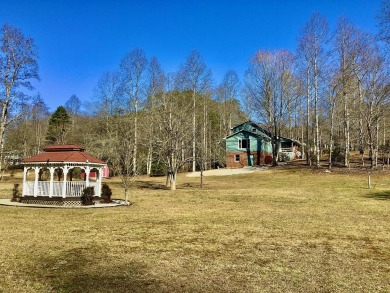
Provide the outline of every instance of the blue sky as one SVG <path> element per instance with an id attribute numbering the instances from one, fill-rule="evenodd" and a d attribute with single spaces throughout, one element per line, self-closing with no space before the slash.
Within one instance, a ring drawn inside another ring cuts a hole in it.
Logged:
<path id="1" fill-rule="evenodd" d="M 250 57 L 259 49 L 286 49 L 295 50 L 296 42 L 302 28 L 313 12 L 318 12 L 325 16 L 333 28 L 339 16 L 346 16 L 357 26 L 366 31 L 377 32 L 375 16 L 378 12 L 381 0 L 328 0 L 230 1 L 194 1 L 190 0 L 184 1 L 119 1 L 115 0 L 105 1 L 75 1 L 35 0 L 28 1 L 10 0 L 0 0 L 0 25 L 7 23 L 17 27 L 34 39 L 39 48 L 40 82 L 34 82 L 35 92 L 39 92 L 52 111 L 59 105 L 63 105 L 74 93 L 84 102 L 93 99 L 93 89 L 103 72 L 115 70 L 125 53 L 135 48 L 142 48 L 148 57 L 157 56 L 165 72 L 175 72 L 192 49 L 196 49 L 201 53 L 213 74 L 215 83 L 219 83 L 224 73 L 230 69 L 236 70 L 242 79 Z"/>

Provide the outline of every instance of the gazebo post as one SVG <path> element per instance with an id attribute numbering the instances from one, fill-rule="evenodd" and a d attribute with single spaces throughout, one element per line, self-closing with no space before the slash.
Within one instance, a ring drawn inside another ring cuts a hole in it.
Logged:
<path id="1" fill-rule="evenodd" d="M 63 175 L 64 177 L 63 182 L 62 197 L 65 198 L 66 198 L 66 190 L 67 178 L 68 168 L 66 164 L 63 168 Z"/>
<path id="2" fill-rule="evenodd" d="M 97 192 L 97 196 L 101 196 L 101 186 L 103 171 L 102 173 L 102 168 L 98 168 L 99 176 L 98 175 L 97 190 L 98 188 Z"/>
<path id="3" fill-rule="evenodd" d="M 26 181 L 28 168 L 25 165 L 23 172 L 23 182 L 22 193 L 22 197 L 25 196 L 26 190 Z"/>
<path id="4" fill-rule="evenodd" d="M 89 183 L 90 169 L 89 165 L 88 165 L 87 165 L 85 170 L 86 174 L 86 180 L 85 178 L 86 184 L 85 188 L 86 187 L 89 187 Z M 88 162 L 86 163 L 88 164 Z"/>
<path id="5" fill-rule="evenodd" d="M 54 177 L 55 167 L 51 167 L 49 168 L 50 172 L 50 176 L 49 191 L 49 197 L 51 198 L 53 195 L 54 183 L 53 185 Z"/>
<path id="6" fill-rule="evenodd" d="M 34 197 L 37 197 L 38 193 L 38 184 L 39 172 L 40 168 L 39 167 L 35 167 L 35 175 L 34 188 L 33 193 Z"/>

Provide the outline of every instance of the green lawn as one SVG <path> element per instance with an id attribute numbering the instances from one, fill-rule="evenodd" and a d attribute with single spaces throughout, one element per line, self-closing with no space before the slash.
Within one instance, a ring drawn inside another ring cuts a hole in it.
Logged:
<path id="1" fill-rule="evenodd" d="M 204 190 L 199 188 L 199 179 L 179 176 L 178 190 L 174 192 L 164 189 L 165 178 L 139 178 L 131 194 L 132 206 L 102 209 L 51 209 L 0 207 L 0 292 L 390 292 L 390 174 L 386 172 L 372 173 L 372 189 L 367 189 L 367 175 L 363 173 L 330 173 L 301 169 L 273 169 L 252 174 L 220 177 L 206 177 Z M 13 182 L 22 183 L 19 174 L 0 183 L 1 197 L 10 197 Z M 114 197 L 123 197 L 117 178 L 106 182 L 114 189 Z"/>

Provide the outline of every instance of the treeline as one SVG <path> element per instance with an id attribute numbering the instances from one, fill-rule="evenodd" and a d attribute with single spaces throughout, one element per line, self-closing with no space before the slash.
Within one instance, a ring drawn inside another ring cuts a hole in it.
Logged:
<path id="1" fill-rule="evenodd" d="M 378 23 L 380 28 L 377 36 L 364 32 L 343 16 L 332 30 L 323 16 L 315 12 L 302 29 L 295 52 L 287 50 L 259 50 L 251 58 L 243 80 L 232 70 L 226 73 L 218 86 L 214 84 L 211 72 L 199 52 L 193 50 L 175 73 L 166 74 L 155 57 L 148 59 L 141 49 L 132 50 L 120 60 L 117 70 L 103 74 L 96 85 L 93 102 L 87 105 L 87 112 L 81 112 L 81 101 L 75 96 L 71 97 L 64 106 L 70 118 L 60 124 L 53 122 L 44 101 L 38 96 L 28 103 L 14 93 L 13 117 L 19 117 L 7 125 L 5 151 L 19 151 L 23 156 L 35 154 L 46 143 L 78 143 L 83 145 L 92 153 L 108 161 L 118 174 L 138 174 L 167 173 L 174 189 L 176 173 L 180 170 L 204 170 L 225 162 L 225 148 L 223 138 L 229 135 L 231 127 L 249 118 L 259 122 L 274 134 L 274 158 L 276 164 L 278 139 L 284 136 L 304 142 L 303 151 L 308 164 L 320 165 L 320 159 L 326 152 L 329 166 L 336 160 L 349 167 L 350 150 L 360 150 L 361 154 L 371 158 L 372 167 L 376 167 L 380 150 L 389 148 L 387 120 L 389 109 L 390 74 L 389 69 L 390 4 L 383 0 Z"/>
<path id="2" fill-rule="evenodd" d="M 304 142 L 307 163 L 320 166 L 320 158 L 325 151 L 328 155 L 330 168 L 334 159 L 342 161 L 345 166 L 349 166 L 349 156 L 352 149 L 360 150 L 362 158 L 366 152 L 371 160 L 372 167 L 376 166 L 380 147 L 384 148 L 388 147 L 386 117 L 389 113 L 389 93 L 390 87 L 388 49 L 377 37 L 361 30 L 355 26 L 346 18 L 340 18 L 334 30 L 330 30 L 326 19 L 316 12 L 305 25 L 299 38 L 295 54 L 287 50 L 265 51 L 261 50 L 253 56 L 246 74 L 244 90 L 246 101 L 256 116 L 260 119 L 278 136 L 286 135 Z M 389 22 L 389 3 L 382 2 L 387 10 L 387 22 Z M 386 32 L 381 30 L 382 36 Z"/>
<path id="3" fill-rule="evenodd" d="M 77 96 L 73 96 L 62 106 L 50 115 L 41 97 L 35 97 L 31 103 L 25 103 L 21 108 L 22 115 L 9 126 L 7 134 L 7 147 L 9 151 L 16 150 L 24 156 L 35 154 L 46 144 L 58 144 L 74 143 L 84 145 L 89 152 L 107 161 L 111 168 L 116 174 L 124 176 L 123 180 L 130 180 L 134 174 L 168 174 L 168 184 L 175 190 L 176 175 L 180 171 L 204 170 L 223 165 L 225 160 L 225 146 L 223 140 L 229 133 L 232 126 L 247 119 L 240 106 L 237 95 L 241 89 L 238 75 L 233 71 L 227 72 L 219 86 L 213 87 L 211 72 L 197 51 L 192 51 L 176 74 L 165 74 L 157 59 L 152 57 L 149 61 L 141 49 L 136 49 L 129 52 L 120 62 L 117 71 L 104 73 L 99 80 L 94 91 L 94 101 L 87 106 L 88 112 L 82 112 L 81 102 Z"/>

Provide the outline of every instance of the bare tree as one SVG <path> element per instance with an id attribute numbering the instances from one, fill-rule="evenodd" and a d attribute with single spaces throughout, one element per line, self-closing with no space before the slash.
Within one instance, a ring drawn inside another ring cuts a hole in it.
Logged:
<path id="1" fill-rule="evenodd" d="M 349 155 L 352 144 L 351 133 L 351 123 L 353 123 L 353 116 L 354 108 L 360 109 L 358 104 L 357 108 L 355 101 L 361 103 L 362 97 L 362 90 L 361 86 L 362 78 L 366 73 L 364 61 L 368 52 L 367 47 L 370 43 L 365 35 L 359 30 L 347 19 L 343 17 L 339 19 L 336 29 L 334 41 L 335 55 L 335 59 L 338 67 L 337 71 L 337 94 L 339 97 L 342 111 L 343 121 L 343 139 L 342 143 L 344 147 L 344 166 L 349 166 Z M 361 136 L 359 143 L 362 144 L 362 138 Z M 356 95 L 358 99 L 353 99 Z M 362 136 L 362 132 L 358 135 Z M 361 146 L 361 150 L 364 148 Z"/>
<path id="2" fill-rule="evenodd" d="M 0 47 L 0 108 L 1 112 L 0 121 L 0 173 L 2 169 L 2 164 L 4 157 L 4 142 L 6 129 L 12 120 L 9 116 L 18 98 L 19 92 L 17 91 L 24 88 L 28 89 L 32 89 L 32 86 L 30 82 L 31 79 L 39 79 L 38 70 L 38 64 L 36 60 L 38 56 L 36 47 L 32 38 L 24 36 L 22 32 L 18 29 L 9 25 L 4 25 L 1 30 Z M 0 175 L 1 180 L 2 175 Z"/>
<path id="3" fill-rule="evenodd" d="M 335 120 L 337 100 L 337 78 L 333 77 L 329 77 L 328 82 L 327 93 L 326 91 L 327 96 L 326 107 L 328 112 L 329 126 L 329 147 L 328 168 L 331 169 L 332 167 L 333 154 L 334 142 L 334 138 Z"/>
<path id="4" fill-rule="evenodd" d="M 186 154 L 188 154 L 192 147 L 193 138 L 191 132 L 186 130 L 191 129 L 191 118 L 192 107 L 191 103 L 188 103 L 192 97 L 185 94 L 189 92 L 182 92 L 174 89 L 172 85 L 171 78 L 168 78 L 167 92 L 158 96 L 159 100 L 159 124 L 161 127 L 158 137 L 158 147 L 160 150 L 160 155 L 164 160 L 167 171 L 167 184 L 171 190 L 176 190 L 176 185 L 177 173 L 184 164 L 193 159 L 192 154 L 187 157 Z"/>
<path id="5" fill-rule="evenodd" d="M 75 116 L 78 114 L 79 114 L 81 107 L 81 102 L 79 98 L 75 95 L 72 95 L 65 103 L 65 108 L 67 111 L 71 116 Z"/>
<path id="6" fill-rule="evenodd" d="M 220 86 L 220 98 L 219 103 L 220 101 L 222 109 L 221 116 L 223 132 L 223 135 L 226 136 L 230 134 L 230 129 L 232 128 L 232 124 L 235 105 L 235 102 L 239 97 L 241 86 L 239 78 L 237 74 L 234 70 L 230 70 L 225 73 L 222 82 Z"/>
<path id="7" fill-rule="evenodd" d="M 245 96 L 248 105 L 252 108 L 255 115 L 270 129 L 272 128 L 272 123 L 274 120 L 273 116 L 275 112 L 273 108 L 273 100 L 274 96 L 273 92 L 276 87 L 275 82 L 275 66 L 272 53 L 267 51 L 259 51 L 251 59 L 249 67 L 246 72 L 245 77 Z"/>
<path id="8" fill-rule="evenodd" d="M 367 72 L 362 78 L 362 82 L 364 90 L 363 99 L 364 109 L 367 131 L 369 151 L 369 155 L 371 163 L 371 168 L 376 168 L 379 148 L 379 129 L 380 121 L 384 118 L 383 113 L 384 106 L 388 103 L 390 91 L 390 81 L 387 69 L 387 65 L 377 46 L 372 45 L 368 48 L 370 55 L 365 65 Z"/>
<path id="9" fill-rule="evenodd" d="M 41 149 L 42 145 L 44 141 L 46 127 L 47 123 L 47 119 L 49 114 L 49 108 L 39 94 L 37 96 L 33 98 L 31 113 L 32 117 L 31 117 L 34 129 L 34 137 L 35 141 L 34 146 L 34 150 L 33 154 L 37 154 Z"/>
<path id="10" fill-rule="evenodd" d="M 382 0 L 378 15 L 379 36 L 382 41 L 386 42 L 390 47 L 390 2 L 387 0 Z"/>
<path id="11" fill-rule="evenodd" d="M 358 99 L 354 102 L 358 104 L 355 111 L 358 121 L 358 140 L 359 150 L 361 154 L 361 160 L 363 166 L 364 164 L 364 139 L 363 135 L 364 125 L 363 120 L 365 115 L 364 106 L 364 88 L 363 81 L 366 77 L 367 74 L 370 74 L 371 63 L 373 60 L 371 54 L 371 50 L 377 51 L 376 50 L 375 38 L 357 29 L 355 29 L 355 39 L 353 43 L 353 54 L 351 54 L 351 57 L 353 64 L 352 68 L 353 72 L 353 78 L 355 79 L 355 83 L 354 90 Z"/>
<path id="12" fill-rule="evenodd" d="M 246 97 L 250 100 L 250 104 L 256 109 L 259 118 L 266 124 L 268 128 L 273 130 L 273 164 L 276 165 L 278 161 L 282 132 L 282 128 L 286 121 L 286 114 L 293 99 L 297 98 L 296 87 L 296 81 L 292 71 L 294 59 L 292 53 L 286 50 L 274 51 L 276 52 L 260 51 L 252 58 L 250 66 L 246 73 Z"/>
<path id="13" fill-rule="evenodd" d="M 183 66 L 181 67 L 177 76 L 177 87 L 182 90 L 187 90 L 191 91 L 192 95 L 192 106 L 193 110 L 192 117 L 192 133 L 193 137 L 192 148 L 192 171 L 194 172 L 196 169 L 196 144 L 197 146 L 196 138 L 197 120 L 196 122 L 197 110 L 197 96 L 206 92 L 210 88 L 211 84 L 211 71 L 207 67 L 200 53 L 194 50 L 190 54 L 187 58 Z"/>
<path id="14" fill-rule="evenodd" d="M 121 86 L 121 80 L 118 72 L 105 72 L 99 79 L 94 91 L 95 102 L 91 106 L 97 119 L 98 123 L 94 123 L 92 126 L 93 131 L 88 131 L 87 134 L 90 147 L 94 152 L 98 156 L 105 159 L 109 164 L 117 151 L 115 145 L 116 141 L 116 123 L 117 115 L 124 112 L 125 107 L 122 95 Z M 101 139 L 95 140 L 97 135 Z"/>
<path id="15" fill-rule="evenodd" d="M 328 25 L 326 19 L 318 13 L 314 13 L 306 24 L 302 32 L 302 34 L 299 40 L 298 51 L 302 61 L 304 62 L 306 70 L 307 102 L 308 111 L 307 116 L 309 120 L 309 109 L 311 97 L 313 93 L 314 113 L 314 149 L 316 161 L 316 166 L 320 167 L 320 138 L 319 136 L 320 132 L 319 123 L 320 91 L 320 81 L 323 76 L 322 72 L 326 61 L 326 46 L 329 38 L 328 35 Z M 307 128 L 309 125 L 309 121 L 307 121 Z M 307 131 L 307 141 L 309 140 Z"/>
<path id="16" fill-rule="evenodd" d="M 127 96 L 129 105 L 130 105 L 133 112 L 133 141 L 134 139 L 133 148 L 134 146 L 133 154 L 134 152 L 132 167 L 133 165 L 133 172 L 137 171 L 138 143 L 138 112 L 141 105 L 145 98 L 145 85 L 146 71 L 148 62 L 144 52 L 140 49 L 134 49 L 125 55 L 125 57 L 121 60 L 120 65 L 121 72 L 122 76 L 122 87 L 123 93 Z"/>
<path id="17" fill-rule="evenodd" d="M 339 67 L 338 73 L 339 85 L 339 91 L 343 106 L 343 117 L 344 121 L 343 125 L 344 141 L 344 166 L 349 167 L 350 138 L 350 104 L 354 69 L 352 60 L 353 58 L 352 54 L 355 29 L 351 23 L 345 18 L 340 18 L 336 29 L 335 46 Z"/>
<path id="18" fill-rule="evenodd" d="M 112 154 L 111 159 L 111 163 L 113 170 L 120 178 L 124 189 L 125 197 L 125 201 L 128 206 L 129 204 L 129 191 L 131 186 L 135 180 L 138 173 L 136 169 L 135 172 L 133 164 L 135 162 L 134 157 L 134 142 L 131 137 L 128 126 L 131 122 L 128 113 L 120 113 L 116 116 L 115 123 L 115 131 L 113 134 L 114 137 L 113 144 L 115 148 L 115 153 Z"/>
<path id="19" fill-rule="evenodd" d="M 148 85 L 147 96 L 147 106 L 145 110 L 147 114 L 147 142 L 146 141 L 147 148 L 146 169 L 147 175 L 151 175 L 153 160 L 153 156 L 155 152 L 154 148 L 156 143 L 156 133 L 158 132 L 157 119 L 159 109 L 158 105 L 157 97 L 163 95 L 165 88 L 165 80 L 166 78 L 156 57 L 151 59 L 149 64 L 147 73 L 148 73 L 147 81 Z"/>

